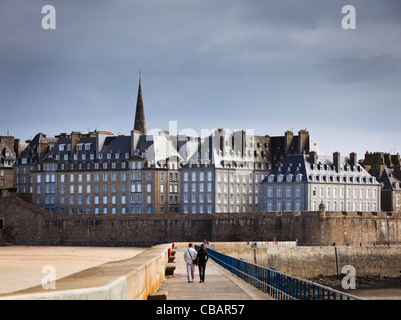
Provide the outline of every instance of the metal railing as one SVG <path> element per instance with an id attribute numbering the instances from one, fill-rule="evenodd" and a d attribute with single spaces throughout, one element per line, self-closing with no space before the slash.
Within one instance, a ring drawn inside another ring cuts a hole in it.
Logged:
<path id="1" fill-rule="evenodd" d="M 278 300 L 363 300 L 362 298 L 345 293 L 319 284 L 311 281 L 293 276 L 276 270 L 272 268 L 260 266 L 241 259 L 235 258 L 207 247 L 209 257 L 222 266 L 227 269 L 240 278 L 249 283 L 258 289 L 268 294 Z M 196 246 L 197 251 L 200 248 Z"/>

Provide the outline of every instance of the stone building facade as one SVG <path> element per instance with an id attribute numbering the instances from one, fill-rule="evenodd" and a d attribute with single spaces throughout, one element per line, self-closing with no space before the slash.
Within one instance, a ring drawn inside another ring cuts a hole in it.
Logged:
<path id="1" fill-rule="evenodd" d="M 0 188 L 14 188 L 14 177 L 13 166 L 19 154 L 22 147 L 19 139 L 16 139 L 12 136 L 0 136 Z"/>
<path id="2" fill-rule="evenodd" d="M 401 212 L 401 163 L 399 154 L 393 155 L 381 152 L 371 153 L 366 152 L 363 162 L 365 169 L 379 181 L 382 185 L 381 194 L 382 211 L 390 211 Z"/>
<path id="3" fill-rule="evenodd" d="M 59 138 L 53 137 L 47 137 L 44 133 L 39 133 L 31 140 L 27 140 L 26 144 L 21 152 L 17 158 L 14 167 L 14 185 L 17 189 L 17 192 L 21 193 L 32 194 L 33 192 L 33 182 L 31 172 L 34 168 L 49 150 L 55 145 Z"/>
<path id="4" fill-rule="evenodd" d="M 134 128 L 129 135 L 116 135 L 106 131 L 63 133 L 55 137 L 47 137 L 43 134 L 38 134 L 19 157 L 14 169 L 16 176 L 15 183 L 19 192 L 32 194 L 32 203 L 54 214 L 145 214 L 245 212 L 260 212 L 260 183 L 271 170 L 288 154 L 298 153 L 319 152 L 306 130 L 300 130 L 297 136 L 288 130 L 283 137 L 256 136 L 241 130 L 232 133 L 224 129 L 216 129 L 204 138 L 181 135 L 172 135 L 167 131 L 150 134 L 146 130 L 141 84 L 139 83 Z"/>
<path id="5" fill-rule="evenodd" d="M 308 155 L 289 155 L 262 181 L 262 202 L 261 206 L 263 211 L 319 211 L 319 205 L 323 203 L 327 211 L 380 212 L 380 186 L 375 177 L 371 176 L 358 162 L 356 153 L 351 153 L 349 157 L 341 157 L 337 151 L 331 156 L 319 156 L 316 152 L 312 152 Z"/>

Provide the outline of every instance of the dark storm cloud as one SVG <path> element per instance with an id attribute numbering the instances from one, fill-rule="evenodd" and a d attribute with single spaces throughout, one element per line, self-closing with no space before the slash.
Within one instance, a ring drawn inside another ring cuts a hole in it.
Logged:
<path id="1" fill-rule="evenodd" d="M 200 128 L 226 127 L 231 128 L 254 128 L 258 134 L 277 135 L 292 127 L 296 130 L 307 127 L 315 138 L 329 154 L 340 142 L 347 151 L 353 147 L 344 143 L 349 128 L 359 125 L 362 140 L 367 128 L 377 127 L 378 133 L 398 124 L 395 116 L 383 124 L 368 116 L 379 108 L 389 108 L 398 115 L 400 72 L 401 46 L 399 41 L 401 32 L 401 2 L 397 0 L 331 1 L 312 0 L 294 1 L 197 0 L 101 1 L 61 1 L 5 0 L 0 3 L 0 99 L 1 106 L 0 135 L 8 129 L 23 140 L 41 131 L 50 134 L 97 128 L 127 134 L 132 129 L 139 71 L 141 69 L 146 117 L 149 127 L 167 128 L 169 120 L 177 120 L 180 128 L 193 128 L 200 134 Z M 341 7 L 347 4 L 355 5 L 357 12 L 357 29 L 346 31 L 341 28 Z M 41 7 L 46 4 L 54 5 L 57 11 L 57 29 L 44 31 L 41 27 Z M 341 135 L 328 135 L 327 130 L 331 117 L 336 123 L 331 125 L 334 131 L 341 122 Z M 351 118 L 359 115 L 364 108 L 363 122 Z M 371 138 L 360 144 L 364 148 L 375 140 Z M 384 143 L 374 145 L 376 149 L 389 147 Z M 333 116 L 327 117 L 327 110 L 337 110 Z"/>

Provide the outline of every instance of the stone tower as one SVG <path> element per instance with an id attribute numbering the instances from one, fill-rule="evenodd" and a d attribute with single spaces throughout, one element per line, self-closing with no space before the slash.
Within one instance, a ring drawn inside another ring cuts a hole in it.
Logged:
<path id="1" fill-rule="evenodd" d="M 146 126 L 144 110 L 142 95 L 141 86 L 141 79 L 139 79 L 139 83 L 137 101 L 135 119 L 134 126 L 134 130 L 139 131 L 143 134 L 146 135 Z"/>

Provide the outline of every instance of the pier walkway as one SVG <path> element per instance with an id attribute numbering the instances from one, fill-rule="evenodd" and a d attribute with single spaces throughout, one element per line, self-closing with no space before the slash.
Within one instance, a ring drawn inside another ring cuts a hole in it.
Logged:
<path id="1" fill-rule="evenodd" d="M 167 300 L 274 300 L 271 296 L 257 289 L 239 278 L 210 259 L 207 263 L 204 283 L 199 283 L 199 271 L 197 267 L 195 269 L 195 279 L 193 283 L 188 283 L 186 271 L 186 266 L 183 255 L 185 249 L 177 247 L 176 251 L 174 264 L 176 268 L 173 275 L 166 276 L 159 289 L 159 292 L 167 292 Z"/>

